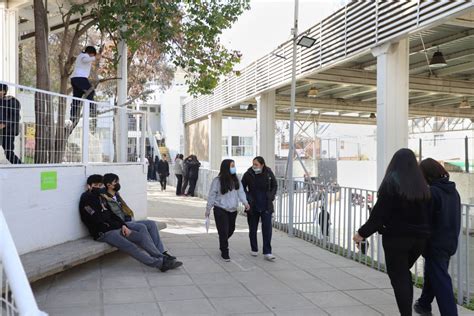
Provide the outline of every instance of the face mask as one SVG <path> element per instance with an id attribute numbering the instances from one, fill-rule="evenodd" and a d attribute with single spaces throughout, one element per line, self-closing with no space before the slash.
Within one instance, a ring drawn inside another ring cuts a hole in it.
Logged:
<path id="1" fill-rule="evenodd" d="M 114 189 L 117 193 L 120 189 L 121 188 L 120 183 L 117 183 L 114 188 Z"/>
<path id="2" fill-rule="evenodd" d="M 103 189 L 94 187 L 91 189 L 91 193 L 97 196 L 101 194 L 102 192 L 102 190 Z"/>
<path id="3" fill-rule="evenodd" d="M 233 175 L 236 174 L 236 168 L 235 167 L 231 167 L 230 169 L 230 173 Z"/>
<path id="4" fill-rule="evenodd" d="M 262 169 L 260 168 L 252 167 L 252 168 L 255 173 L 255 174 L 259 174 L 262 173 Z"/>

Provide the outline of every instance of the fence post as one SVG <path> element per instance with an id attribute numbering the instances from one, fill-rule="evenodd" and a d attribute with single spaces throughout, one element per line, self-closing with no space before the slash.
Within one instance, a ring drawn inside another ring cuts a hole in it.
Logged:
<path id="1" fill-rule="evenodd" d="M 422 150 L 422 140 L 423 139 L 419 138 L 419 162 L 421 162 L 423 158 L 421 157 L 423 157 Z"/>
<path id="2" fill-rule="evenodd" d="M 349 187 L 348 194 L 346 197 L 347 201 L 348 216 L 347 235 L 347 258 L 351 258 L 352 256 L 352 236 L 351 232 L 352 222 L 352 189 L 350 188 Z"/>
<path id="3" fill-rule="evenodd" d="M 468 144 L 468 136 L 466 136 L 465 139 L 465 169 L 466 173 L 469 173 L 469 156 L 468 149 L 469 151 Z"/>
<path id="4" fill-rule="evenodd" d="M 141 163 L 145 163 L 146 155 L 146 141 L 147 121 L 147 113 L 144 113 L 140 115 L 141 121 L 141 129 L 140 148 L 140 159 Z"/>
<path id="5" fill-rule="evenodd" d="M 82 142 L 82 163 L 87 164 L 89 161 L 89 140 L 90 118 L 90 101 L 89 100 L 85 101 L 84 100 L 83 113 L 83 121 Z"/>

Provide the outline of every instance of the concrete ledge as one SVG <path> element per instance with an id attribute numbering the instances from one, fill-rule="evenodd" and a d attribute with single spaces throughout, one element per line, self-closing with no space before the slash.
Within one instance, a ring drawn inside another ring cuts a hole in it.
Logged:
<path id="1" fill-rule="evenodd" d="M 33 282 L 60 272 L 64 271 L 73 267 L 88 262 L 118 249 L 102 242 L 98 242 L 89 237 L 85 237 L 77 240 L 71 241 L 51 247 L 28 253 L 21 256 L 21 260 L 29 281 Z M 156 222 L 158 229 L 161 230 L 167 227 L 166 223 Z"/>

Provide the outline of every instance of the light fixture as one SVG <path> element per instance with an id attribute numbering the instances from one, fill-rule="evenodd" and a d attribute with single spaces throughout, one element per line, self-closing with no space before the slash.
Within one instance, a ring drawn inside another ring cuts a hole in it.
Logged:
<path id="1" fill-rule="evenodd" d="M 313 87 L 311 88 L 310 89 L 307 94 L 307 97 L 315 98 L 319 92 L 317 88 Z"/>
<path id="2" fill-rule="evenodd" d="M 249 104 L 247 108 L 247 111 L 254 111 L 255 109 L 255 105 L 251 104 Z"/>
<path id="3" fill-rule="evenodd" d="M 459 106 L 457 107 L 460 109 L 470 109 L 471 107 L 467 98 L 463 98 Z"/>
<path id="4" fill-rule="evenodd" d="M 316 40 L 316 39 L 307 36 L 303 36 L 301 37 L 300 37 L 297 43 L 297 45 L 304 46 L 302 47 L 310 48 L 315 44 Z"/>
<path id="5" fill-rule="evenodd" d="M 442 53 L 442 52 L 439 51 L 439 49 L 438 47 L 438 51 L 434 53 L 432 57 L 430 62 L 429 67 L 434 68 L 439 68 L 447 66 L 447 63 Z"/>
<path id="6" fill-rule="evenodd" d="M 376 119 L 376 114 L 374 113 L 370 113 L 369 119 Z"/>

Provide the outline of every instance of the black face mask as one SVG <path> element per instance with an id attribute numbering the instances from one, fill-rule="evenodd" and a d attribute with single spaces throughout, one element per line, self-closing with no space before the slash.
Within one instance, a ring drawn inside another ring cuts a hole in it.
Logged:
<path id="1" fill-rule="evenodd" d="M 95 187 L 91 189 L 91 193 L 97 196 L 99 196 L 102 192 L 103 190 L 100 188 L 95 188 Z"/>
<path id="2" fill-rule="evenodd" d="M 119 183 L 117 183 L 114 188 L 114 189 L 117 193 L 119 191 L 121 187 Z"/>

